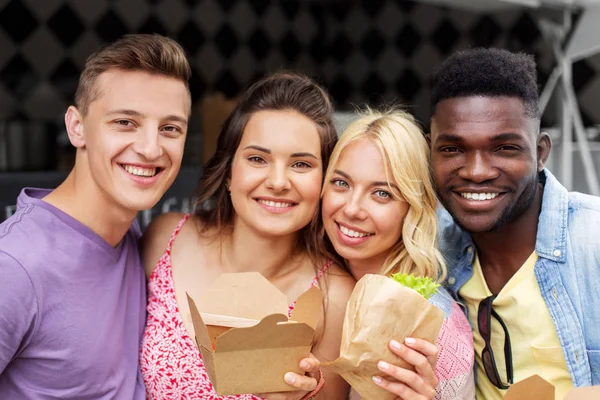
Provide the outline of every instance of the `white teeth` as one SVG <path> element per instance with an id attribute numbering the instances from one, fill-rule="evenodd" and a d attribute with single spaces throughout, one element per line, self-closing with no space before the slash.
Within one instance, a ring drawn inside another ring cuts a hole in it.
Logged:
<path id="1" fill-rule="evenodd" d="M 339 225 L 341 231 L 344 235 L 356 238 L 365 237 L 371 235 L 368 233 L 363 233 L 357 232 L 353 230 L 346 228 L 345 226 Z"/>
<path id="2" fill-rule="evenodd" d="M 493 199 L 494 198 L 498 196 L 498 193 L 460 193 L 463 198 L 480 201 Z"/>
<path id="3" fill-rule="evenodd" d="M 259 202 L 266 205 L 270 207 L 283 208 L 284 208 L 292 206 L 292 203 L 275 202 L 273 201 L 263 200 L 259 199 L 258 202 Z"/>
<path id="4" fill-rule="evenodd" d="M 151 177 L 155 175 L 156 175 L 156 168 L 148 168 L 136 167 L 129 165 L 122 165 L 125 170 L 129 173 L 133 175 L 147 177 Z"/>

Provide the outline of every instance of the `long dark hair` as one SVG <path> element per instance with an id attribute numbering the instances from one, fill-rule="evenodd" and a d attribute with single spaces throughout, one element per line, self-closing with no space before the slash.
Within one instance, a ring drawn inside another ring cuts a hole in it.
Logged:
<path id="1" fill-rule="evenodd" d="M 216 228 L 217 233 L 232 226 L 235 213 L 226 185 L 226 181 L 230 178 L 233 158 L 239 146 L 245 127 L 252 115 L 259 111 L 272 110 L 288 110 L 295 111 L 309 118 L 317 125 L 321 138 L 321 157 L 324 177 L 330 156 L 337 141 L 337 133 L 332 120 L 333 107 L 327 92 L 309 77 L 293 72 L 278 72 L 256 82 L 245 91 L 236 107 L 226 121 L 219 135 L 215 153 L 204 166 L 202 175 L 196 194 L 198 199 L 195 212 L 204 228 Z M 319 208 L 312 220 L 300 233 L 300 241 L 301 250 L 307 253 L 316 265 L 329 255 L 323 244 L 324 231 Z"/>

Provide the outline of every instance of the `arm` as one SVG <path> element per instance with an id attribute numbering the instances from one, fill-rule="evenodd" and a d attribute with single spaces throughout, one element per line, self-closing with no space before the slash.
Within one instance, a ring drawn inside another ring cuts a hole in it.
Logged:
<path id="1" fill-rule="evenodd" d="M 0 291 L 0 375 L 5 371 L 13 359 L 19 355 L 27 345 L 36 326 L 36 318 L 38 311 L 38 305 L 33 285 L 26 272 L 18 262 L 4 252 L 0 251 L 0 280 L 2 287 Z"/>
<path id="2" fill-rule="evenodd" d="M 327 275 L 327 308 L 325 311 L 325 323 L 321 325 L 321 337 L 312 350 L 316 357 L 321 360 L 328 361 L 333 361 L 339 357 L 339 353 L 342 335 L 342 328 L 346 310 L 346 306 L 356 282 L 349 274 L 337 265 L 332 265 Z M 329 370 L 323 370 L 325 381 L 323 388 L 317 394 L 316 399 L 330 400 L 337 399 L 348 399 L 349 386 L 345 380 L 340 376 Z"/>

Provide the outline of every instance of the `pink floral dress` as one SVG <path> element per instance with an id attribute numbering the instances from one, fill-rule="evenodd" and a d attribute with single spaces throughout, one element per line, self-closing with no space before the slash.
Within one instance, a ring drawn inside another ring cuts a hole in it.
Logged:
<path id="1" fill-rule="evenodd" d="M 172 234 L 167 247 L 148 281 L 147 325 L 142 340 L 140 364 L 148 399 L 203 399 L 210 400 L 223 399 L 230 400 L 237 399 L 241 400 L 260 399 L 259 397 L 249 394 L 219 397 L 214 391 L 198 349 L 185 328 L 176 301 L 172 276 L 171 253 L 172 243 L 189 217 L 187 213 L 180 221 Z M 331 262 L 327 262 L 318 272 L 309 287 L 315 285 L 320 277 L 325 273 Z M 289 306 L 288 314 L 292 312 L 295 302 Z"/>

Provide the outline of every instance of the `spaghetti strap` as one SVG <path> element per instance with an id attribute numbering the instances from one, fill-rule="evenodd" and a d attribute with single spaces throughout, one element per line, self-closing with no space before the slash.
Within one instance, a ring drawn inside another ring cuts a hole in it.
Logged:
<path id="1" fill-rule="evenodd" d="M 175 239 L 178 234 L 182 228 L 185 222 L 189 219 L 190 215 L 189 213 L 186 213 L 183 218 L 179 221 L 176 227 L 172 233 L 169 240 L 166 250 L 166 252 L 171 253 L 171 249 Z"/>
<path id="2" fill-rule="evenodd" d="M 309 286 L 309 288 L 310 288 L 318 283 L 319 279 L 325 274 L 332 263 L 332 260 L 329 260 L 319 269 L 316 275 L 311 282 Z"/>

